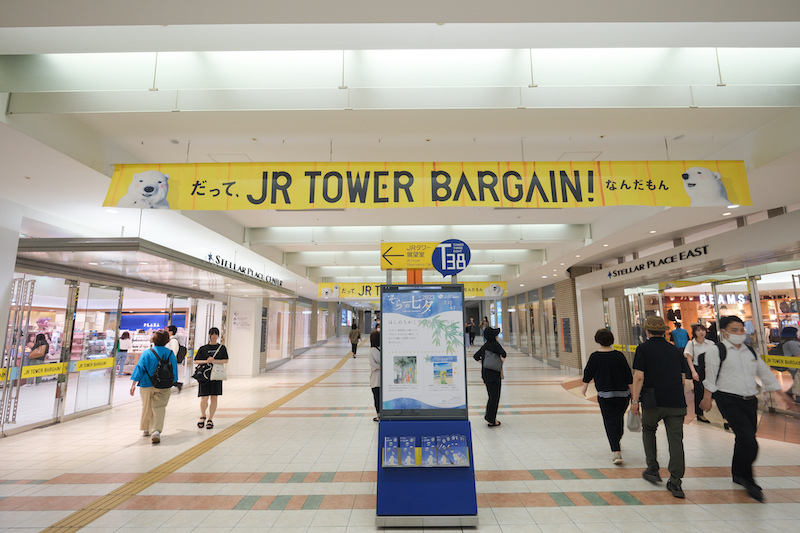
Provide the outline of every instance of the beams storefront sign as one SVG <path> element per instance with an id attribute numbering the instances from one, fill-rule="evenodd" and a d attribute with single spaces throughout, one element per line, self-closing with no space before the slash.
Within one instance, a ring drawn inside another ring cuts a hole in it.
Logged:
<path id="1" fill-rule="evenodd" d="M 655 206 L 726 206 L 730 204 L 752 205 L 743 161 L 607 161 L 603 162 L 450 162 L 240 163 L 169 164 L 155 165 L 117 165 L 103 206 L 146 209 L 199 210 L 278 210 L 404 208 L 455 206 L 460 207 L 477 206 L 519 208 L 558 208 L 632 205 Z"/>
<path id="2" fill-rule="evenodd" d="M 219 255 L 214 255 L 213 253 L 209 253 L 207 257 L 207 261 L 213 264 L 253 278 L 263 282 L 278 286 L 282 286 L 283 280 L 258 272 L 251 268 L 243 266 L 224 258 Z"/>
<path id="3" fill-rule="evenodd" d="M 628 267 L 610 270 L 607 274 L 607 278 L 612 279 L 617 277 L 635 273 L 643 273 L 649 269 L 669 265 L 673 265 L 677 266 L 680 262 L 693 258 L 702 257 L 708 255 L 708 245 L 704 245 L 687 250 L 639 262 L 639 263 Z"/>

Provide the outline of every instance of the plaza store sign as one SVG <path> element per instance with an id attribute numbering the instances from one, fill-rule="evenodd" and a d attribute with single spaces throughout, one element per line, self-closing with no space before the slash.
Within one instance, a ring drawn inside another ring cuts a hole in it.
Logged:
<path id="1" fill-rule="evenodd" d="M 635 273 L 643 273 L 647 270 L 667 265 L 677 266 L 682 262 L 694 258 L 708 256 L 708 245 L 702 245 L 694 248 L 664 256 L 643 261 L 635 265 L 624 268 L 613 269 L 608 272 L 606 278 L 611 279 Z"/>
<path id="2" fill-rule="evenodd" d="M 560 208 L 629 205 L 656 206 L 719 206 L 752 204 L 744 164 L 739 161 L 595 161 L 586 162 L 310 162 L 166 164 L 146 165 L 116 165 L 103 206 L 144 209 L 201 210 L 292 210 L 448 207 Z"/>
<path id="3" fill-rule="evenodd" d="M 210 263 L 225 268 L 254 279 L 274 285 L 279 286 L 283 286 L 283 280 L 258 272 L 251 268 L 240 265 L 221 256 L 209 252 L 206 259 Z"/>

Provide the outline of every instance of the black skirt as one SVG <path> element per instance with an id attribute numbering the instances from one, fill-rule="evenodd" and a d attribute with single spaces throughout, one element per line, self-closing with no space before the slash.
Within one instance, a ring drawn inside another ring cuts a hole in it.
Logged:
<path id="1" fill-rule="evenodd" d="M 215 381 L 199 382 L 198 397 L 209 396 L 218 396 L 222 395 L 223 391 L 223 382 L 219 380 L 213 380 Z"/>

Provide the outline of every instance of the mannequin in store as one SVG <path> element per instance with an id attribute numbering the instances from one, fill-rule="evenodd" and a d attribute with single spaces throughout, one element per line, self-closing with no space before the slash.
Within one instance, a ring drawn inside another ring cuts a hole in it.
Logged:
<path id="1" fill-rule="evenodd" d="M 218 404 L 218 397 L 222 395 L 223 389 L 223 382 L 218 380 L 198 382 L 198 397 L 200 397 L 200 419 L 197 423 L 198 428 L 213 429 L 214 425 L 213 420 Z M 199 365 L 228 364 L 228 354 L 225 346 L 219 343 L 220 330 L 213 326 L 209 331 L 209 342 L 198 350 L 194 358 L 195 363 Z"/>

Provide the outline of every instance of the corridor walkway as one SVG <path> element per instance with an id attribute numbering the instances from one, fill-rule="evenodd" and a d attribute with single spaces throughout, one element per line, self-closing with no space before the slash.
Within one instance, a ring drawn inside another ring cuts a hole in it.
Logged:
<path id="1" fill-rule="evenodd" d="M 269 531 L 274 533 L 335 532 L 359 533 L 375 531 L 377 431 L 368 380 L 367 343 L 363 343 L 357 358 L 348 357 L 348 339 L 335 339 L 258 378 L 227 380 L 213 430 L 197 429 L 198 403 L 195 388 L 172 395 L 161 444 L 154 445 L 138 431 L 139 403 L 134 403 L 70 422 L 0 439 L 0 532 L 44 531 L 212 533 Z M 730 479 L 729 468 L 734 436 L 712 426 L 685 425 L 687 475 L 684 480 L 685 500 L 677 500 L 663 488 L 640 479 L 644 461 L 640 434 L 627 433 L 623 439 L 624 465 L 613 466 L 597 404 L 569 393 L 560 384 L 572 375 L 509 350 L 498 418 L 503 426 L 490 429 L 482 418 L 486 396 L 477 363 L 468 358 L 469 403 L 473 434 L 480 526 L 465 530 L 496 533 L 716 532 L 795 531 L 800 520 L 800 444 L 762 439 L 757 474 L 768 503 L 756 504 Z"/>

